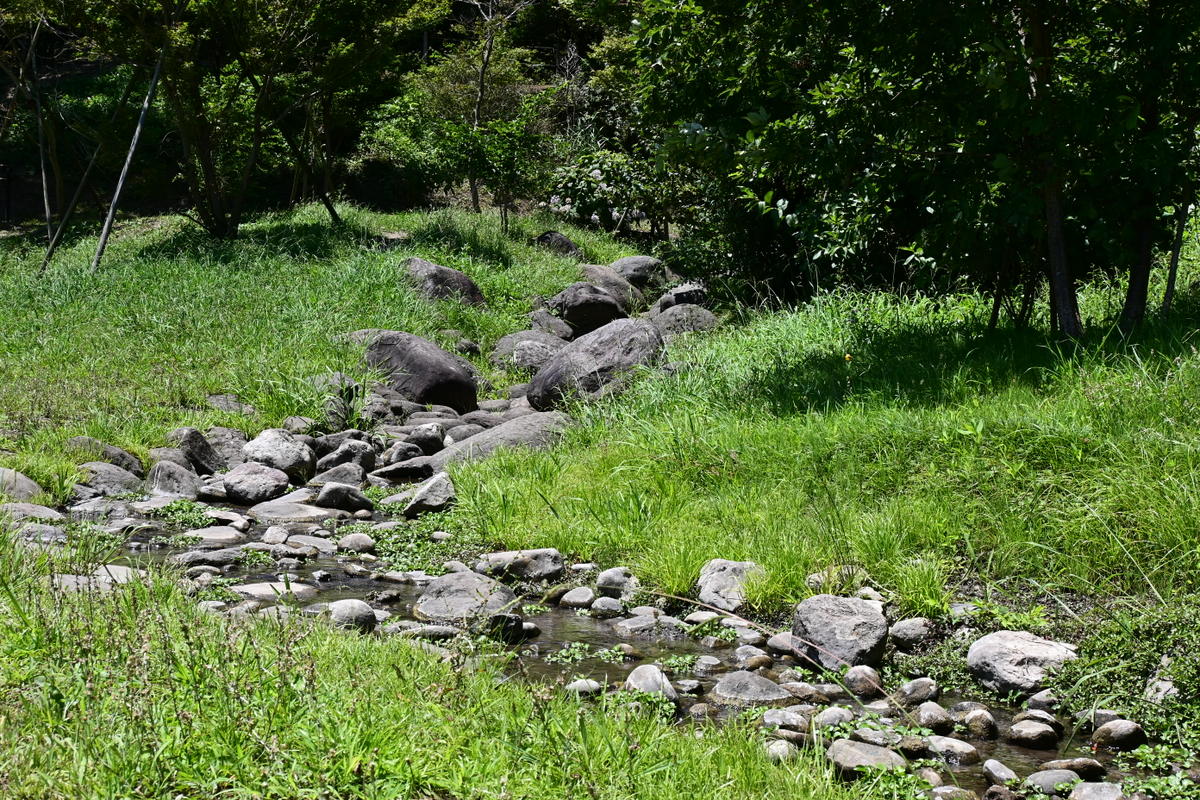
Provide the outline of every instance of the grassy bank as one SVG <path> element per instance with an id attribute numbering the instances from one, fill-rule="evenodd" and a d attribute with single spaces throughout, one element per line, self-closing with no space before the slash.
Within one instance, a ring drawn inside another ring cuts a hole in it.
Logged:
<path id="1" fill-rule="evenodd" d="M 84 433 L 140 453 L 162 444 L 164 433 L 180 425 L 224 424 L 253 429 L 277 425 L 289 414 L 317 414 L 322 398 L 304 379 L 339 369 L 361 376 L 360 351 L 334 340 L 338 334 L 366 327 L 406 330 L 451 345 L 439 331 L 456 328 L 486 347 L 506 333 L 526 327 L 531 296 L 549 296 L 578 278 L 572 262 L 529 244 L 529 238 L 547 229 L 532 219 L 515 219 L 512 236 L 502 236 L 495 220 L 458 212 L 380 216 L 347 207 L 345 228 L 331 230 L 322 209 L 314 207 L 249 223 L 238 242 L 212 242 L 180 218 L 135 219 L 121 228 L 98 275 L 86 274 L 95 237 L 82 237 L 60 252 L 47 275 L 37 275 L 42 252 L 37 241 L 0 240 L 0 405 L 0 451 L 4 464 L 22 470 L 59 495 L 69 488 L 75 460 L 62 451 L 65 438 Z M 398 265 L 415 253 L 466 272 L 478 282 L 490 303 L 486 310 L 424 300 L 406 285 Z M 602 235 L 566 228 L 591 261 L 606 263 L 629 252 Z M 206 395 L 233 392 L 260 411 L 257 417 L 242 418 L 208 408 Z M 399 228 L 412 233 L 411 246 L 387 252 L 371 250 L 373 234 Z"/>

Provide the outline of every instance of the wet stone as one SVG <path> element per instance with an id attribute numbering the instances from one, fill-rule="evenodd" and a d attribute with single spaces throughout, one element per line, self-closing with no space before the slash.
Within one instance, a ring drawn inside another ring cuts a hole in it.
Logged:
<path id="1" fill-rule="evenodd" d="M 1065 797 L 1070 793 L 1070 789 L 1063 791 L 1057 787 L 1065 784 L 1072 785 L 1080 781 L 1078 774 L 1072 771 L 1056 769 L 1057 770 L 1040 770 L 1026 777 L 1021 786 L 1027 790 L 1031 790 L 1052 797 Z"/>
<path id="2" fill-rule="evenodd" d="M 981 759 L 978 750 L 969 743 L 950 737 L 936 735 L 928 737 L 927 743 L 931 752 L 940 759 L 953 766 L 965 766 L 978 763 Z"/>
<path id="3" fill-rule="evenodd" d="M 1052 749 L 1057 746 L 1058 734 L 1049 726 L 1043 723 L 1030 720 L 1024 720 L 1013 724 L 1009 730 L 1006 738 L 1014 744 L 1033 749 Z"/>

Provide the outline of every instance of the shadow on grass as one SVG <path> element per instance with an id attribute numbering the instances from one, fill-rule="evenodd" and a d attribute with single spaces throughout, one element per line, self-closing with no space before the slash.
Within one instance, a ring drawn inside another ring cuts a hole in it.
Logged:
<path id="1" fill-rule="evenodd" d="M 965 401 L 967 396 L 1003 390 L 1015 385 L 1037 388 L 1048 382 L 1060 368 L 1072 363 L 1095 363 L 1109 359 L 1138 358 L 1147 369 L 1163 368 L 1171 358 L 1192 350 L 1200 320 L 1200 290 L 1192 285 L 1178 297 L 1170 319 L 1155 314 L 1132 336 L 1124 339 L 1111 327 L 1097 325 L 1081 343 L 1065 343 L 1042 329 L 988 328 L 984 322 L 951 322 L 930 318 L 880 322 L 851 319 L 846 325 L 842 347 L 781 354 L 758 368 L 741 388 L 747 400 L 761 403 L 774 414 L 784 415 L 833 410 L 850 403 L 874 399 L 927 408 Z M 1146 358 L 1152 355 L 1166 357 L 1158 360 Z"/>
<path id="2" fill-rule="evenodd" d="M 210 260 L 224 265 L 237 266 L 244 264 L 249 253 L 256 252 L 300 260 L 314 260 L 330 258 L 349 247 L 366 246 L 374 233 L 350 219 L 335 227 L 327 221 L 266 220 L 244 225 L 237 239 L 216 239 L 197 226 L 189 226 L 140 249 L 139 255 L 146 258 L 189 258 Z"/>
<path id="3" fill-rule="evenodd" d="M 501 231 L 499 221 L 491 215 L 472 213 L 456 209 L 442 209 L 429 214 L 427 219 L 410 231 L 413 243 L 419 247 L 423 245 L 459 253 L 503 267 L 511 266 L 513 259 L 511 250 L 512 240 Z"/>

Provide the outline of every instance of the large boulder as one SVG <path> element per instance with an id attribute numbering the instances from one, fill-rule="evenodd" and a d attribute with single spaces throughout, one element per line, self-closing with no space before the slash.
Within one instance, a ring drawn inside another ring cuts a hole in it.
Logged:
<path id="1" fill-rule="evenodd" d="M 439 265 L 417 257 L 411 257 L 405 262 L 404 267 L 420 294 L 431 299 L 460 299 L 468 305 L 485 306 L 486 301 L 481 291 L 472 279 L 460 271 Z"/>
<path id="2" fill-rule="evenodd" d="M 193 471 L 182 467 L 170 461 L 160 461 L 152 467 L 146 481 L 146 485 L 152 494 L 163 496 L 191 499 L 197 498 L 203 485 L 202 479 Z"/>
<path id="3" fill-rule="evenodd" d="M 285 473 L 293 484 L 302 485 L 314 474 L 316 462 L 314 451 L 302 438 L 283 429 L 266 429 L 242 448 L 245 461 L 259 463 L 279 470 Z"/>
<path id="4" fill-rule="evenodd" d="M 595 398 L 620 390 L 635 367 L 652 363 L 661 355 L 664 345 L 662 337 L 652 323 L 644 320 L 623 319 L 611 323 L 572 342 L 552 358 L 534 377 L 530 383 L 527 398 L 532 408 L 541 411 L 550 410 L 572 396 Z"/>
<path id="5" fill-rule="evenodd" d="M 42 488 L 34 481 L 21 473 L 9 468 L 0 468 L 0 496 L 4 496 L 18 502 L 27 501 L 42 492 Z"/>
<path id="6" fill-rule="evenodd" d="M 281 470 L 256 462 L 251 461 L 243 463 L 226 473 L 223 479 L 227 499 L 232 503 L 242 505 L 253 505 L 277 498 L 286 493 L 289 483 L 289 476 Z"/>
<path id="7" fill-rule="evenodd" d="M 745 601 L 744 590 L 746 581 L 753 575 L 762 573 L 762 568 L 753 561 L 733 561 L 722 559 L 713 559 L 705 564 L 702 568 L 697 582 L 698 598 L 702 603 L 727 611 L 736 611 L 742 607 Z"/>
<path id="8" fill-rule="evenodd" d="M 86 477 L 80 482 L 98 495 L 107 496 L 118 495 L 141 492 L 143 480 L 131 472 L 108 462 L 93 461 L 82 464 L 80 468 Z"/>
<path id="9" fill-rule="evenodd" d="M 585 264 L 579 267 L 584 280 L 604 290 L 614 298 L 625 313 L 629 314 L 643 306 L 645 302 L 642 292 L 609 266 Z"/>
<path id="10" fill-rule="evenodd" d="M 225 427 L 216 426 L 211 428 L 206 432 L 205 437 L 214 450 L 222 460 L 229 470 L 244 462 L 243 448 L 249 439 L 243 431 Z"/>
<path id="11" fill-rule="evenodd" d="M 477 382 L 468 361 L 446 351 L 429 341 L 408 333 L 395 331 L 377 331 L 366 337 L 368 343 L 365 356 L 368 364 L 387 372 L 389 385 L 407 399 L 424 404 L 446 405 L 462 414 L 477 409 Z"/>
<path id="12" fill-rule="evenodd" d="M 557 353 L 565 347 L 566 342 L 557 336 L 534 330 L 525 330 L 506 335 L 498 341 L 491 355 L 492 364 L 500 368 L 510 368 L 522 371 L 536 372 Z"/>
<path id="13" fill-rule="evenodd" d="M 634 286 L 644 290 L 650 288 L 662 288 L 669 284 L 672 278 L 671 273 L 660 260 L 649 256 L 632 256 L 619 259 L 609 265 L 614 271 L 623 277 Z"/>
<path id="14" fill-rule="evenodd" d="M 182 452 L 189 462 L 196 473 L 202 475 L 210 475 L 226 469 L 226 463 L 203 434 L 198 430 L 189 426 L 172 430 L 167 436 L 167 440 Z"/>
<path id="15" fill-rule="evenodd" d="M 589 283 L 579 282 L 568 287 L 547 301 L 547 307 L 570 326 L 573 336 L 578 337 L 591 332 L 617 319 L 627 316 L 620 303 L 615 297 L 602 288 Z"/>
<path id="16" fill-rule="evenodd" d="M 738 670 L 722 675 L 712 690 L 712 698 L 716 703 L 724 705 L 772 705 L 794 701 L 793 695 L 779 685 L 762 675 L 744 670 Z"/>
<path id="17" fill-rule="evenodd" d="M 692 332 L 711 330 L 719 325 L 719 320 L 713 313 L 697 305 L 681 304 L 670 307 L 665 311 L 653 317 L 653 323 L 667 342 L 681 334 Z"/>
<path id="18" fill-rule="evenodd" d="M 882 658 L 887 639 L 888 623 L 878 602 L 856 598 L 847 598 L 826 594 L 812 596 L 801 602 L 795 610 L 792 632 L 801 642 L 805 658 L 819 667 L 836 670 L 842 667 L 863 664 L 876 667 Z"/>
<path id="19" fill-rule="evenodd" d="M 456 572 L 439 577 L 431 582 L 413 605 L 413 616 L 420 620 L 462 622 L 506 612 L 516 605 L 517 597 L 511 590 L 489 577 L 472 572 Z"/>
<path id="20" fill-rule="evenodd" d="M 860 770 L 885 769 L 904 769 L 907 765 L 906 760 L 899 754 L 885 747 L 846 739 L 838 739 L 833 742 L 826 752 L 826 757 L 844 777 L 856 778 Z"/>
<path id="21" fill-rule="evenodd" d="M 561 553 L 555 548 L 535 549 L 498 552 L 482 555 L 474 568 L 476 572 L 499 578 L 513 578 L 521 580 L 536 581 L 555 580 L 564 573 L 564 562 Z"/>
<path id="22" fill-rule="evenodd" d="M 577 258 L 583 258 L 583 252 L 570 238 L 558 231 L 549 230 L 534 238 L 534 243 L 562 256 Z"/>
<path id="23" fill-rule="evenodd" d="M 1028 695 L 1043 689 L 1045 679 L 1049 673 L 1076 657 L 1075 647 L 1069 644 L 1048 640 L 1025 631 L 1010 631 L 1004 630 L 985 635 L 971 644 L 967 656 L 967 667 L 978 682 L 990 690 L 1002 695 L 1013 693 Z"/>
<path id="24" fill-rule="evenodd" d="M 430 468 L 441 471 L 449 463 L 482 458 L 501 448 L 523 447 L 533 449 L 546 449 L 560 438 L 562 433 L 572 422 L 570 417 L 560 412 L 551 411 L 528 414 L 514 418 L 447 447 L 428 459 Z"/>
<path id="25" fill-rule="evenodd" d="M 338 509 L 320 507 L 314 504 L 316 493 L 310 489 L 301 489 L 281 497 L 254 505 L 247 510 L 246 514 L 260 523 L 267 525 L 282 525 L 306 523 L 320 524 L 330 519 L 339 520 L 351 517 L 348 512 Z"/>
<path id="26" fill-rule="evenodd" d="M 145 476 L 144 469 L 139 459 L 123 449 L 110 445 L 88 436 L 75 436 L 67 440 L 67 447 L 75 452 L 85 456 L 91 460 L 104 461 L 120 467 L 139 477 Z"/>

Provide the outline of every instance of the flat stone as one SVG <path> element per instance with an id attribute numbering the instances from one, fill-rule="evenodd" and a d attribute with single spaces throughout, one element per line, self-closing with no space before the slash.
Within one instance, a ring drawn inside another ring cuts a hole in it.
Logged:
<path id="1" fill-rule="evenodd" d="M 1075 785 L 1068 796 L 1068 800 L 1125 800 L 1126 796 L 1120 784 L 1103 782 L 1083 782 Z"/>
<path id="2" fill-rule="evenodd" d="M 466 621 L 507 611 L 517 605 L 516 595 L 506 587 L 491 578 L 471 572 L 458 572 L 442 576 L 432 581 L 413 606 L 413 616 L 422 621 Z"/>
<path id="3" fill-rule="evenodd" d="M 979 752 L 972 744 L 946 736 L 936 735 L 928 737 L 928 744 L 931 751 L 939 758 L 952 766 L 964 766 L 979 763 L 981 759 Z"/>
<path id="4" fill-rule="evenodd" d="M 643 639 L 657 641 L 670 641 L 683 639 L 686 635 L 686 630 L 682 622 L 672 617 L 664 616 L 640 615 L 617 621 L 613 626 L 613 630 L 618 636 L 628 639 Z"/>
<path id="5" fill-rule="evenodd" d="M 1064 797 L 1068 795 L 1070 790 L 1061 792 L 1057 787 L 1064 784 L 1074 784 L 1080 781 L 1079 775 L 1069 770 L 1040 770 L 1026 777 L 1021 786 L 1027 790 L 1032 790 L 1051 797 Z"/>
<path id="6" fill-rule="evenodd" d="M 290 582 L 266 582 L 234 585 L 229 587 L 230 591 L 257 600 L 271 601 L 291 599 L 302 602 L 314 598 L 317 594 L 317 588 L 307 584 L 289 581 Z"/>
<path id="7" fill-rule="evenodd" d="M 319 524 L 328 519 L 346 519 L 351 516 L 348 512 L 338 509 L 324 508 L 311 504 L 315 496 L 311 490 L 301 489 L 279 498 L 254 505 L 247 510 L 247 515 L 265 525 L 310 523 Z"/>
<path id="8" fill-rule="evenodd" d="M 210 546 L 216 548 L 231 546 L 242 542 L 246 539 L 242 533 L 229 526 L 211 526 L 187 531 L 185 536 L 199 538 L 202 546 Z"/>
<path id="9" fill-rule="evenodd" d="M 726 705 L 774 705 L 792 701 L 792 695 L 778 684 L 761 675 L 743 670 L 739 670 L 722 675 L 712 690 L 712 696 L 715 702 Z"/>
<path id="10" fill-rule="evenodd" d="M 487 575 L 500 578 L 515 578 L 523 580 L 538 581 L 555 580 L 564 573 L 564 561 L 558 550 L 553 548 L 497 552 L 483 555 L 475 566 L 475 571 Z"/>
<path id="11" fill-rule="evenodd" d="M 899 754 L 889 749 L 847 739 L 840 739 L 833 742 L 826 752 L 826 757 L 837 769 L 842 776 L 848 778 L 858 777 L 859 770 L 865 768 L 905 769 L 907 761 Z"/>
<path id="12" fill-rule="evenodd" d="M 45 522 L 54 522 L 63 521 L 67 518 L 61 513 L 53 509 L 44 506 L 22 502 L 10 503 L 0 505 L 0 517 L 4 517 L 13 522 L 19 522 L 25 520 L 31 520 Z"/>

